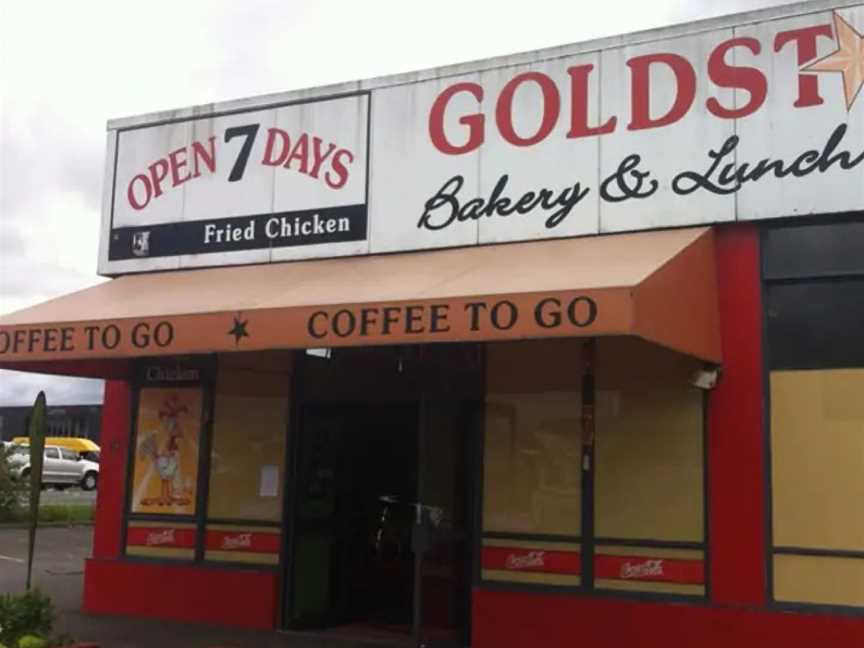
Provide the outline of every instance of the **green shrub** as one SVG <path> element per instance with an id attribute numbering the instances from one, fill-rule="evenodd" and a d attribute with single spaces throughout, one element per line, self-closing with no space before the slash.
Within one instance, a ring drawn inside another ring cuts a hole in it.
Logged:
<path id="1" fill-rule="evenodd" d="M 18 648 L 48 648 L 49 644 L 48 640 L 36 635 L 29 634 L 20 638 L 17 644 Z"/>
<path id="2" fill-rule="evenodd" d="M 54 611 L 50 598 L 35 588 L 26 593 L 17 595 L 13 594 L 0 594 L 0 643 L 9 646 L 16 646 L 22 637 L 35 634 L 46 636 L 50 634 L 53 624 Z"/>
<path id="3" fill-rule="evenodd" d="M 22 490 L 21 485 L 12 479 L 7 458 L 10 451 L 0 447 L 0 521 L 12 519 L 19 506 Z"/>

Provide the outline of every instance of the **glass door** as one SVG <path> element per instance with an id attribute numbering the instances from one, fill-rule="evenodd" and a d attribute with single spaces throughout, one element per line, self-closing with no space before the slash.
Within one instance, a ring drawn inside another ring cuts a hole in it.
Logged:
<path id="1" fill-rule="evenodd" d="M 338 584 L 333 577 L 336 571 L 335 559 L 338 554 L 334 549 L 337 541 L 344 531 L 338 509 L 340 486 L 345 461 L 344 438 L 346 411 L 344 405 L 310 403 L 303 405 L 300 430 L 301 435 L 296 487 L 296 508 L 293 527 L 293 600 L 289 615 L 296 627 L 322 627 L 335 621 L 339 615 L 340 600 Z"/>
<path id="2" fill-rule="evenodd" d="M 423 348 L 424 355 L 419 364 L 421 390 L 419 408 L 418 467 L 417 481 L 418 499 L 412 536 L 415 575 L 414 606 L 414 636 L 418 646 L 465 646 L 470 639 L 470 602 L 473 502 L 472 495 L 472 446 L 482 420 L 481 351 L 474 345 L 442 345 Z"/>
<path id="3" fill-rule="evenodd" d="M 479 438 L 482 419 L 482 354 L 477 345 L 437 345 L 430 346 L 336 349 L 327 360 L 308 359 L 303 373 L 303 395 L 300 399 L 290 523 L 290 557 L 286 570 L 285 625 L 292 627 L 314 627 L 347 635 L 401 641 L 419 646 L 465 646 L 469 636 L 473 512 L 472 487 L 478 459 L 470 453 Z"/>

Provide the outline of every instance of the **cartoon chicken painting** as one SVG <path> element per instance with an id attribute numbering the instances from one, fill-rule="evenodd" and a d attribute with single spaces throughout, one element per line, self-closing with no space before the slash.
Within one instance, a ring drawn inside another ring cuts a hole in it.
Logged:
<path id="1" fill-rule="evenodd" d="M 188 407 L 180 402 L 176 394 L 172 394 L 163 403 L 159 411 L 160 430 L 151 432 L 142 442 L 138 449 L 139 458 L 150 460 L 160 479 L 160 496 L 142 499 L 141 504 L 145 506 L 157 506 L 164 507 L 189 505 L 190 499 L 184 492 L 180 467 L 180 446 L 183 439 L 183 429 L 180 421 L 181 417 L 190 413 Z M 160 436 L 163 441 L 160 448 Z"/>

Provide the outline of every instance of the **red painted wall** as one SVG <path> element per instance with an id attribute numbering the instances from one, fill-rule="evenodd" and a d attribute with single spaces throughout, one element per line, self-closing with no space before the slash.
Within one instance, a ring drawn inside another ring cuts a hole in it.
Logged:
<path id="1" fill-rule="evenodd" d="M 238 626 L 260 629 L 271 629 L 275 627 L 278 602 L 278 575 L 272 572 L 150 563 L 102 559 L 89 559 L 85 565 L 84 601 L 83 610 L 88 613 L 103 613 Z"/>
<path id="2" fill-rule="evenodd" d="M 605 598 L 475 590 L 473 598 L 473 648 L 572 648 L 577 645 L 592 648 L 849 648 L 864 645 L 864 618 L 767 612 L 744 608 L 639 602 Z"/>
<path id="3" fill-rule="evenodd" d="M 131 394 L 130 383 L 120 380 L 106 380 L 101 425 L 101 436 L 100 479 L 97 494 L 97 503 L 93 547 L 93 556 L 97 558 L 112 558 L 121 555 L 121 530 L 123 518 L 126 468 L 130 438 Z"/>
<path id="4" fill-rule="evenodd" d="M 717 387 L 710 393 L 708 408 L 708 443 L 710 587 L 712 603 L 762 606 L 766 599 L 766 564 L 765 550 L 766 528 L 763 372 L 762 357 L 762 320 L 759 234 L 756 226 L 736 226 L 716 229 L 716 254 L 722 354 L 722 377 Z"/>

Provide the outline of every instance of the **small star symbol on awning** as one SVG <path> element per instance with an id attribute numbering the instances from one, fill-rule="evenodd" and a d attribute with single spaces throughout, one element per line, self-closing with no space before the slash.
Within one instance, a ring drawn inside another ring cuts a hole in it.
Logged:
<path id="1" fill-rule="evenodd" d="M 851 110 L 853 104 L 864 85 L 864 36 L 838 14 L 834 12 L 835 31 L 838 49 L 832 53 L 816 61 L 805 66 L 802 70 L 810 72 L 833 72 L 842 74 L 847 111 Z"/>
<path id="2" fill-rule="evenodd" d="M 235 338 L 235 345 L 239 345 L 242 338 L 250 336 L 247 330 L 248 320 L 241 318 L 243 317 L 239 314 L 235 316 L 234 315 L 233 326 L 227 333 Z"/>

